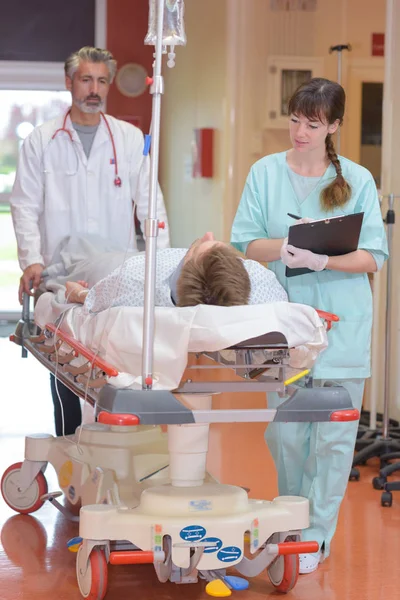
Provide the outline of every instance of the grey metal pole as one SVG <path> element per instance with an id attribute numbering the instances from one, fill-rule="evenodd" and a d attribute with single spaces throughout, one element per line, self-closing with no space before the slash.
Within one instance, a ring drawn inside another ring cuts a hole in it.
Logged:
<path id="1" fill-rule="evenodd" d="M 146 250 L 145 261 L 144 317 L 143 326 L 142 386 L 143 389 L 151 389 L 153 380 L 154 327 L 155 311 L 154 312 L 155 294 L 156 260 L 158 227 L 157 212 L 157 191 L 159 152 L 161 95 L 163 91 L 163 79 L 161 75 L 164 8 L 164 0 L 158 0 L 157 29 L 157 43 L 155 49 L 155 60 L 153 66 L 153 82 L 149 91 L 153 94 L 152 103 L 152 129 L 151 133 L 152 147 L 150 159 L 150 187 L 148 217 L 145 221 Z"/>
<path id="2" fill-rule="evenodd" d="M 22 319 L 24 324 L 22 330 L 23 331 L 29 331 L 30 315 L 30 295 L 27 293 L 23 293 Z M 21 354 L 22 358 L 27 358 L 28 354 L 26 349 L 23 344 L 25 339 L 22 339 L 22 347 Z"/>
<path id="3" fill-rule="evenodd" d="M 391 297 L 392 291 L 392 271 L 391 258 L 393 234 L 393 226 L 395 222 L 394 201 L 395 195 L 391 193 L 388 197 L 388 209 L 386 217 L 386 225 L 389 256 L 387 263 L 386 303 L 385 332 L 386 337 L 385 342 L 385 374 L 384 397 L 383 417 L 382 436 L 384 439 L 389 437 L 389 415 L 390 393 L 390 361 L 391 339 L 391 332 L 392 314 L 391 316 L 392 301 Z"/>

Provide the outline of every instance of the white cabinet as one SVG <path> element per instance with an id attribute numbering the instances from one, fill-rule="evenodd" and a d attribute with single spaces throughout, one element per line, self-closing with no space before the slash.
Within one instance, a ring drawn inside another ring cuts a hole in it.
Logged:
<path id="1" fill-rule="evenodd" d="M 266 95 L 267 97 L 265 127 L 274 129 L 287 128 L 288 124 L 287 105 L 290 98 L 300 84 L 314 77 L 322 77 L 324 73 L 324 59 L 316 57 L 290 56 L 269 56 L 267 64 L 267 84 Z"/>

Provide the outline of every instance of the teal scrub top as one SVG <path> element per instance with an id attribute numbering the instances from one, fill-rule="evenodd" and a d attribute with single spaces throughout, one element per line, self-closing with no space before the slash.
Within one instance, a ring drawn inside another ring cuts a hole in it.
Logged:
<path id="1" fill-rule="evenodd" d="M 372 253 L 379 271 L 388 256 L 387 242 L 375 182 L 367 169 L 343 157 L 339 157 L 344 178 L 351 186 L 352 194 L 347 204 L 328 213 L 322 210 L 320 202 L 320 193 L 336 176 L 336 171 L 331 163 L 313 191 L 300 203 L 297 198 L 289 178 L 286 151 L 264 157 L 253 165 L 249 173 L 232 228 L 231 243 L 239 250 L 245 253 L 249 242 L 259 239 L 276 239 L 288 237 L 288 228 L 294 223 L 287 213 L 315 219 L 365 212 L 358 248 Z M 370 357 L 372 322 L 372 294 L 367 274 L 358 274 L 326 270 L 289 278 L 285 274 L 285 265 L 279 260 L 268 265 L 287 292 L 290 301 L 311 306 L 338 315 L 340 319 L 328 333 L 329 346 L 319 357 L 313 370 L 314 377 L 324 379 L 364 378 L 370 376 Z"/>

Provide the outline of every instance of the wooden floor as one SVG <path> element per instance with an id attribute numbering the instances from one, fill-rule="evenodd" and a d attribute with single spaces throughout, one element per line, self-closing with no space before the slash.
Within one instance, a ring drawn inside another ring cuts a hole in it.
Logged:
<path id="1" fill-rule="evenodd" d="M 400 492 L 395 496 L 392 508 L 381 508 L 380 493 L 372 488 L 371 479 L 377 472 L 377 467 L 362 467 L 361 482 L 349 484 L 347 495 L 342 506 L 337 533 L 333 543 L 331 557 L 313 574 L 300 576 L 297 586 L 287 597 L 296 600 L 396 600 L 400 598 Z M 0 498 L 0 600 L 77 600 L 81 598 L 75 579 L 75 555 L 67 551 L 66 542 L 78 534 L 78 525 L 69 522 L 50 505 L 45 505 L 33 516 L 15 515 Z M 2 367 L 2 386 L 0 408 L 0 473 L 9 465 L 23 459 L 24 432 L 52 431 L 51 404 L 47 372 L 32 358 L 21 365 L 17 348 L 5 346 L 0 339 L 0 363 Z M 276 494 L 276 480 L 272 462 L 263 440 L 263 424 L 213 426 L 211 435 L 209 469 L 224 482 L 250 487 L 250 497 L 273 498 Z M 159 583 L 151 566 L 110 567 L 107 600 L 120 599 L 198 600 L 209 598 L 202 583 L 184 586 Z M 239 599 L 254 600 L 277 596 L 265 575 L 252 580 L 248 592 L 234 592 Z M 57 490 L 54 474 L 46 472 L 50 490 Z"/>

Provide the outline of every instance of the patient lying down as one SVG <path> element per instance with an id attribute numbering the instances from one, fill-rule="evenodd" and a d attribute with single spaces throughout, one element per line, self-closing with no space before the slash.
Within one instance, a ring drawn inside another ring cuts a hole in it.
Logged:
<path id="1" fill-rule="evenodd" d="M 228 306 L 252 304 L 261 304 L 288 300 L 286 292 L 276 278 L 274 273 L 256 262 L 248 259 L 242 259 L 234 248 L 223 242 L 215 240 L 212 233 L 208 233 L 193 243 L 189 249 L 170 248 L 157 251 L 157 260 L 155 290 L 155 305 L 165 307 L 182 306 L 195 306 L 201 304 Z M 81 303 L 88 312 L 97 313 L 110 307 L 125 306 L 144 306 L 145 254 L 141 253 L 131 257 L 109 275 L 98 282 L 89 291 L 87 282 L 66 282 L 66 295 L 69 302 Z"/>

